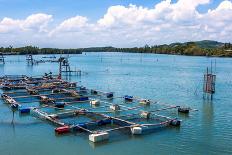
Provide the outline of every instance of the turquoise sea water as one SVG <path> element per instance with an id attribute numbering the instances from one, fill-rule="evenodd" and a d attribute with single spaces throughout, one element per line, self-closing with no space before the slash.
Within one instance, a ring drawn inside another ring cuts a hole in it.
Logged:
<path id="1" fill-rule="evenodd" d="M 67 79 L 74 81 L 89 88 L 95 88 L 100 90 L 116 92 L 116 96 L 126 95 L 130 95 L 142 97 L 177 105 L 186 105 L 199 110 L 194 112 L 191 112 L 189 116 L 179 115 L 183 125 L 179 128 L 167 128 L 148 134 L 140 136 L 135 136 L 121 133 L 115 136 L 107 142 L 96 144 L 89 142 L 87 134 L 69 134 L 62 136 L 56 136 L 54 133 L 54 126 L 48 123 L 29 116 L 19 116 L 16 112 L 15 125 L 11 125 L 12 114 L 11 110 L 0 100 L 0 155 L 23 155 L 32 154 L 39 155 L 43 154 L 50 155 L 54 154 L 59 155 L 67 154 L 68 155 L 84 154 L 88 155 L 93 154 L 100 155 L 109 154 L 113 155 L 126 154 L 190 154 L 195 155 L 199 154 L 203 155 L 220 154 L 232 154 L 232 96 L 232 58 L 218 58 L 196 57 L 144 54 L 112 53 L 88 53 L 80 55 L 71 55 L 70 62 L 72 66 L 85 72 L 81 77 L 72 76 Z M 58 65 L 55 63 L 42 63 L 38 65 L 28 66 L 25 61 L 25 56 L 7 56 L 5 65 L 0 65 L 0 75 L 26 74 L 27 75 L 39 75 L 49 71 L 58 72 Z M 213 62 L 213 67 L 216 67 L 215 71 L 217 75 L 216 84 L 216 93 L 212 101 L 203 100 L 202 89 L 203 75 L 207 66 L 210 66 L 211 60 L 216 61 L 216 66 Z M 38 55 L 33 58 L 38 59 L 43 55 Z"/>

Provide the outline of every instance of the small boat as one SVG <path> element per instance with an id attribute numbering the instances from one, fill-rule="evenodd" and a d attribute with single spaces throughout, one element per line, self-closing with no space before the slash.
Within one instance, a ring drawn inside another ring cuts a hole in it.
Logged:
<path id="1" fill-rule="evenodd" d="M 109 98 L 113 98 L 113 92 L 108 92 L 110 93 L 106 93 L 106 97 Z"/>
<path id="2" fill-rule="evenodd" d="M 190 109 L 190 108 L 183 107 L 179 107 L 178 110 L 178 112 L 183 113 L 187 113 L 185 114 L 189 113 Z"/>
<path id="3" fill-rule="evenodd" d="M 125 95 L 124 97 L 125 101 L 127 101 L 132 102 L 133 100 L 133 96 Z"/>

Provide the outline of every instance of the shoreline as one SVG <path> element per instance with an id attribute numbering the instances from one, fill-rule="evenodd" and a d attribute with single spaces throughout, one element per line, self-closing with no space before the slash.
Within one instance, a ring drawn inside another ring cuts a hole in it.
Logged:
<path id="1" fill-rule="evenodd" d="M 195 55 L 179 54 L 165 53 L 161 53 L 145 52 L 127 52 L 111 51 L 90 51 L 86 52 L 84 51 L 80 53 L 43 53 L 31 54 L 34 55 L 60 55 L 64 54 L 65 55 L 72 54 L 77 55 L 85 53 L 125 53 L 142 54 L 150 54 L 165 55 L 182 56 L 199 57 L 217 58 L 232 58 L 232 56 L 218 55 L 209 55 L 211 56 L 203 55 Z M 5 56 L 11 56 L 24 55 L 25 55 L 25 56 L 30 54 L 25 54 L 9 53 L 1 53 Z"/>

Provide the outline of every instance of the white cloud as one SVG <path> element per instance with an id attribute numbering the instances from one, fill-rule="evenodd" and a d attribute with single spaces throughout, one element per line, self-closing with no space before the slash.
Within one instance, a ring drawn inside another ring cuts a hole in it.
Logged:
<path id="1" fill-rule="evenodd" d="M 129 7 L 121 6 L 122 5 L 114 6 L 110 7 L 107 12 L 102 19 L 98 20 L 98 24 L 101 26 L 107 26 L 105 27 L 112 26 L 117 26 L 114 24 L 127 24 L 131 25 L 137 23 L 148 21 L 149 21 L 152 19 L 153 19 L 154 14 L 153 10 L 150 10 L 146 8 L 142 7 L 138 7 L 134 5 L 130 4 Z"/>
<path id="2" fill-rule="evenodd" d="M 24 36 L 21 40 L 19 45 L 26 44 L 33 39 L 35 44 L 42 46 L 50 45 L 58 47 L 76 47 L 99 46 L 110 46 L 125 47 L 142 46 L 146 44 L 150 44 L 152 45 L 180 41 L 184 41 L 208 39 L 212 39 L 222 41 L 232 41 L 232 40 L 229 34 L 232 32 L 232 2 L 227 0 L 222 1 L 215 9 L 211 9 L 204 13 L 199 13 L 197 8 L 201 5 L 209 5 L 211 1 L 209 0 L 178 0 L 175 4 L 170 0 L 164 0 L 153 6 L 153 8 L 148 8 L 131 4 L 127 6 L 118 5 L 109 7 L 106 13 L 100 19 L 95 22 L 91 22 L 87 17 L 81 16 L 77 16 L 66 19 L 59 24 L 52 26 L 48 24 L 53 20 L 52 15 L 42 14 L 33 14 L 22 20 L 18 19 L 4 18 L 0 21 L 0 40 L 1 42 L 6 36 L 11 36 L 12 42 L 14 43 L 14 37 L 19 33 Z M 4 40 L 6 45 L 9 42 Z M 3 33 L 5 37 L 1 37 Z"/>
<path id="3" fill-rule="evenodd" d="M 1 44 L 0 46 L 7 46 L 11 45 L 16 46 L 35 45 L 39 45 L 44 46 L 48 45 L 47 40 L 48 40 L 47 33 L 49 31 L 48 26 L 49 22 L 53 21 L 52 20 L 52 15 L 51 15 L 40 13 L 36 14 L 33 14 L 24 19 L 15 19 L 4 17 L 0 22 L 0 40 Z"/>
<path id="4" fill-rule="evenodd" d="M 221 3 L 220 4 L 216 9 L 216 11 L 225 10 L 231 10 L 232 8 L 232 3 L 228 0 L 226 0 Z"/>
<path id="5" fill-rule="evenodd" d="M 85 17 L 80 16 L 77 16 L 64 20 L 60 25 L 59 24 L 55 30 L 58 31 L 66 32 L 73 31 L 79 31 L 86 26 L 88 26 L 88 19 Z"/>
<path id="6" fill-rule="evenodd" d="M 227 32 L 228 35 L 232 32 L 230 28 L 232 27 L 232 4 L 230 1 L 224 0 L 226 1 L 221 2 L 218 7 L 214 10 L 210 10 L 205 14 L 201 16 L 200 20 L 200 24 L 207 28 L 205 30 L 205 31 L 211 33 L 211 36 L 213 32 L 217 38 L 220 38 L 220 35 L 224 33 L 221 32 Z M 223 34 L 222 38 L 226 40 L 225 36 Z M 231 41 L 230 39 L 229 41 Z"/>
<path id="7" fill-rule="evenodd" d="M 20 32 L 29 30 L 40 31 L 38 32 L 44 31 L 47 25 L 51 20 L 52 22 L 52 15 L 49 15 L 40 13 L 38 14 L 33 14 L 29 16 L 25 19 L 24 20 L 18 19 L 14 19 L 6 17 L 1 20 L 3 21 L 0 21 L 0 33 L 7 33 Z"/>
<path id="8" fill-rule="evenodd" d="M 4 17 L 0 23 L 0 33 L 6 33 L 12 31 L 13 31 L 19 28 L 18 26 L 20 25 L 21 21 L 19 20 L 14 20 L 10 18 L 5 17 L 5 19 Z"/>
<path id="9" fill-rule="evenodd" d="M 172 20 L 179 22 L 181 20 L 185 20 L 183 21 L 190 20 L 190 21 L 192 20 L 198 16 L 199 14 L 196 9 L 196 7 L 200 5 L 209 3 L 210 0 L 179 0 L 177 3 L 170 6 L 172 10 L 171 14 L 170 12 L 170 18 L 171 16 Z"/>
<path id="10" fill-rule="evenodd" d="M 38 14 L 33 14 L 29 16 L 24 20 L 23 20 L 21 25 L 22 29 L 27 30 L 38 30 L 39 32 L 44 31 L 46 31 L 47 24 L 52 21 L 52 15 L 49 15 L 40 13 Z"/>

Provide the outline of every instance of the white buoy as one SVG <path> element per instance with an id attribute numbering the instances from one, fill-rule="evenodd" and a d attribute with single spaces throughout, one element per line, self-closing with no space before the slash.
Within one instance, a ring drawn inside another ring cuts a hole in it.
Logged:
<path id="1" fill-rule="evenodd" d="M 143 118 L 149 119 L 151 114 L 150 112 L 144 111 L 140 113 L 140 116 Z"/>
<path id="2" fill-rule="evenodd" d="M 109 138 L 109 133 L 107 132 L 100 132 L 102 133 L 91 134 L 89 135 L 89 139 L 90 141 L 95 143 L 96 142 L 105 141 L 103 140 L 108 140 Z"/>
<path id="3" fill-rule="evenodd" d="M 116 111 L 120 110 L 120 106 L 116 104 L 112 105 L 110 107 L 111 110 Z"/>
<path id="4" fill-rule="evenodd" d="M 131 129 L 131 133 L 135 135 L 139 135 L 142 134 L 142 127 L 132 127 Z"/>
<path id="5" fill-rule="evenodd" d="M 91 105 L 95 105 L 96 106 L 100 105 L 100 100 L 91 100 L 90 103 Z"/>

